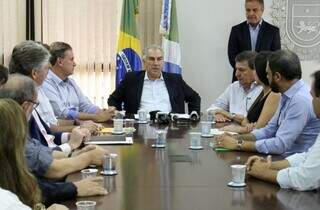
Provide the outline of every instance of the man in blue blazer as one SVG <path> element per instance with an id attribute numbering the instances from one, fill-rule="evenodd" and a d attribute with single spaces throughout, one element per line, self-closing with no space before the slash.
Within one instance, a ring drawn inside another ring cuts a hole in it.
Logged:
<path id="1" fill-rule="evenodd" d="M 237 25 L 233 26 L 230 35 L 228 45 L 228 53 L 229 61 L 234 70 L 233 71 L 233 77 L 232 82 L 236 81 L 235 72 L 235 59 L 236 55 L 243 51 L 248 50 L 252 50 L 257 52 L 264 51 L 275 51 L 281 49 L 280 35 L 279 28 L 268 23 L 262 19 L 262 15 L 264 10 L 264 0 L 245 0 L 246 16 L 247 20 Z"/>
<path id="2" fill-rule="evenodd" d="M 152 45 L 145 50 L 145 55 L 144 59 L 145 71 L 131 72 L 127 73 L 125 77 L 113 93 L 109 96 L 108 103 L 109 106 L 115 106 L 119 110 L 125 109 L 127 114 L 135 114 L 140 109 L 150 111 L 159 110 L 164 112 L 185 113 L 185 102 L 188 103 L 188 112 L 197 111 L 195 112 L 200 113 L 200 105 L 201 99 L 197 92 L 196 92 L 182 79 L 181 75 L 177 74 L 162 72 L 163 64 L 163 51 L 159 46 Z M 122 107 L 122 102 L 124 106 Z"/>

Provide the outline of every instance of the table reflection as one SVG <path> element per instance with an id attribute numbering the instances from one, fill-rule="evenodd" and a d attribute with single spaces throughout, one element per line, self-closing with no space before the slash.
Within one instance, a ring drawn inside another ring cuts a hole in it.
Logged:
<path id="1" fill-rule="evenodd" d="M 320 205 L 320 190 L 316 191 L 305 192 L 301 192 L 290 190 L 285 190 L 283 189 L 278 192 L 276 196 L 283 206 L 290 209 L 301 210 L 312 210 L 319 209 Z"/>

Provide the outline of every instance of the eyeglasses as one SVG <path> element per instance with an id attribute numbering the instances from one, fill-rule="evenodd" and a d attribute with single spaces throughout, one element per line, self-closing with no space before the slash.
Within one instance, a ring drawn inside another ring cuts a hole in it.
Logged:
<path id="1" fill-rule="evenodd" d="M 33 109 L 36 109 L 39 105 L 40 102 L 36 101 L 38 102 L 35 102 L 31 100 L 27 100 L 27 102 L 29 102 L 33 104 Z"/>

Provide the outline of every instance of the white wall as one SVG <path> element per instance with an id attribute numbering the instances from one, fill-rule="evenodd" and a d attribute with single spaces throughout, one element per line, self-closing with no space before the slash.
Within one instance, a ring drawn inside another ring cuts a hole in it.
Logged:
<path id="1" fill-rule="evenodd" d="M 226 87 L 231 82 L 232 74 L 232 69 L 228 61 L 227 52 L 227 45 L 230 31 L 232 26 L 245 20 L 244 0 L 226 0 L 222 1 L 214 0 L 176 0 L 177 6 L 180 42 L 182 50 L 182 54 L 183 76 L 187 83 L 197 91 L 201 95 L 202 101 L 202 110 L 208 107 L 214 100 Z M 304 79 L 308 82 L 311 80 L 309 76 L 316 68 L 320 68 L 320 63 L 316 61 L 302 62 L 303 72 Z M 269 22 L 272 22 L 270 16 L 272 0 L 265 0 L 265 6 L 264 19 Z"/>

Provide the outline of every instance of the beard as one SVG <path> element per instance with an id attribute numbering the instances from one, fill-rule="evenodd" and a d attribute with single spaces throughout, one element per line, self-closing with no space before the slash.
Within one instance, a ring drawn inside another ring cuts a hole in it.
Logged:
<path id="1" fill-rule="evenodd" d="M 280 88 L 278 84 L 277 84 L 273 81 L 271 81 L 270 86 L 270 87 L 272 91 L 272 92 L 276 93 L 280 93 Z"/>

